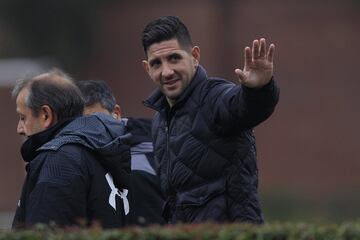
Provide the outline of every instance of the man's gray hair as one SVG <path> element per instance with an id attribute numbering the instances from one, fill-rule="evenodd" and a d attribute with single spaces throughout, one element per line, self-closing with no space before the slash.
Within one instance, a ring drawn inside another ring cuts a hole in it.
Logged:
<path id="1" fill-rule="evenodd" d="M 58 121 L 66 120 L 67 119 L 77 117 L 82 115 L 84 107 L 84 101 L 80 91 L 71 78 L 61 70 L 57 69 L 54 69 L 50 71 L 36 76 L 28 77 L 18 80 L 12 92 L 12 96 L 16 99 L 20 92 L 24 89 L 28 89 L 29 92 L 25 100 L 26 106 L 30 108 L 34 116 L 37 117 L 42 106 L 47 105 L 54 111 Z"/>

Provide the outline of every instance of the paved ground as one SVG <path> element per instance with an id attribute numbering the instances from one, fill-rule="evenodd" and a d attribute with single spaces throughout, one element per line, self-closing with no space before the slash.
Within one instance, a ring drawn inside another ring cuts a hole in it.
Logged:
<path id="1" fill-rule="evenodd" d="M 0 212 L 0 229 L 10 229 L 11 227 L 12 220 L 14 215 L 14 212 Z"/>

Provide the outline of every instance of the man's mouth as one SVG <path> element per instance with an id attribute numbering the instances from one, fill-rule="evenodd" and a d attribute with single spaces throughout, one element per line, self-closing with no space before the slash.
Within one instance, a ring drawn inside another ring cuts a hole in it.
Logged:
<path id="1" fill-rule="evenodd" d="M 170 86 L 175 84 L 178 80 L 179 79 L 176 79 L 172 80 L 168 80 L 164 82 L 164 85 Z"/>

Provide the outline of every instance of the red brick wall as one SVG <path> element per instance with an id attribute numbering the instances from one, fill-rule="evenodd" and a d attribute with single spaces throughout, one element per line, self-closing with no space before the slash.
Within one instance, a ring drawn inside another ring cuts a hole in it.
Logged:
<path id="1" fill-rule="evenodd" d="M 21 186 L 25 176 L 24 163 L 21 158 L 20 153 L 21 138 L 16 133 L 16 129 L 18 118 L 17 114 L 15 112 L 15 104 L 11 97 L 11 88 L 0 88 L 0 101 L 1 105 L 0 112 L 0 126 L 1 131 L 0 140 L 0 174 L 1 178 L 0 183 L 0 211 L 11 211 L 15 210 L 17 202 L 20 196 Z"/>

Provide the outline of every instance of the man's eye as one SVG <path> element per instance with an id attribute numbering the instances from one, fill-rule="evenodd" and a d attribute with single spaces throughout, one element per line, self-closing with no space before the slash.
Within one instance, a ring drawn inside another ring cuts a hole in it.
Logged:
<path id="1" fill-rule="evenodd" d="M 182 58 L 178 55 L 172 55 L 170 58 L 170 60 L 175 61 L 180 59 Z"/>
<path id="2" fill-rule="evenodd" d="M 159 66 L 161 63 L 160 61 L 156 60 L 152 61 L 151 60 L 150 66 L 153 67 Z"/>

